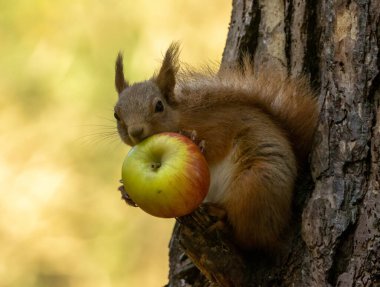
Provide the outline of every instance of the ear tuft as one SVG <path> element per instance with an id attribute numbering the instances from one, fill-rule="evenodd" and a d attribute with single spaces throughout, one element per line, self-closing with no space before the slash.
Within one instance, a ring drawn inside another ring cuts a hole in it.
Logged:
<path id="1" fill-rule="evenodd" d="M 165 54 L 165 56 L 162 65 L 158 74 L 154 79 L 160 90 L 169 104 L 174 102 L 174 89 L 176 80 L 175 78 L 177 73 L 179 69 L 179 61 L 178 59 L 179 55 L 179 51 L 180 45 L 174 41 L 169 47 Z"/>
<path id="2" fill-rule="evenodd" d="M 128 87 L 128 84 L 126 80 L 125 79 L 124 74 L 123 61 L 123 57 L 121 52 L 119 52 L 116 60 L 115 69 L 115 84 L 117 92 L 120 94 L 124 89 Z"/>

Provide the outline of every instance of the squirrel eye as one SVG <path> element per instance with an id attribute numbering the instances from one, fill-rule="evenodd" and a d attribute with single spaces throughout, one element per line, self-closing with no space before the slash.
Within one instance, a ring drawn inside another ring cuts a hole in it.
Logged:
<path id="1" fill-rule="evenodd" d="M 115 111 L 114 116 L 117 121 L 120 121 L 120 119 L 117 113 Z"/>
<path id="2" fill-rule="evenodd" d="M 163 101 L 158 100 L 155 107 L 155 111 L 156 113 L 159 112 L 163 112 L 164 110 L 164 106 L 162 102 Z"/>

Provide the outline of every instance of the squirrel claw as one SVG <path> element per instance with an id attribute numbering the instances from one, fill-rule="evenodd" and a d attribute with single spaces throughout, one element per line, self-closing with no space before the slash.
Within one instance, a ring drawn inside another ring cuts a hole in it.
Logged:
<path id="1" fill-rule="evenodd" d="M 185 136 L 192 140 L 195 144 L 197 144 L 201 152 L 204 153 L 205 151 L 205 147 L 206 145 L 205 140 L 202 140 L 198 139 L 198 135 L 196 131 L 194 130 L 191 131 L 187 130 L 180 130 L 179 132 L 180 134 Z"/>
<path id="2" fill-rule="evenodd" d="M 194 130 L 192 130 L 190 135 L 190 139 L 194 142 L 197 141 L 197 132 Z"/>
<path id="3" fill-rule="evenodd" d="M 205 144 L 206 146 L 205 140 L 201 140 L 198 145 L 199 148 L 202 154 L 203 153 L 205 152 Z"/>
<path id="4" fill-rule="evenodd" d="M 125 190 L 124 186 L 123 185 L 118 188 L 118 189 L 121 193 L 121 199 L 125 201 L 128 205 L 134 207 L 138 207 L 138 205 L 133 201 Z"/>

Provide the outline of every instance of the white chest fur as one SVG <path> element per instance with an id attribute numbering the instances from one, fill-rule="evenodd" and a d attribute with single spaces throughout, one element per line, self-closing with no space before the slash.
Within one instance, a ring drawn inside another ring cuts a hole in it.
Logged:
<path id="1" fill-rule="evenodd" d="M 210 173 L 211 179 L 209 191 L 204 201 L 204 202 L 217 203 L 222 203 L 224 198 L 226 198 L 226 193 L 229 191 L 233 173 L 234 166 L 231 160 L 231 156 L 229 154 L 226 158 L 217 164 L 210 166 Z"/>

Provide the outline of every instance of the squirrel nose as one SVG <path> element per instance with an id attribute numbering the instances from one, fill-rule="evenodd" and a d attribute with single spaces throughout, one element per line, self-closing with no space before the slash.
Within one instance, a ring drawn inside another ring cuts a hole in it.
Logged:
<path id="1" fill-rule="evenodd" d="M 141 139 L 142 134 L 143 136 L 143 131 L 144 131 L 143 127 L 139 126 L 132 126 L 128 128 L 128 134 L 134 139 L 139 139 L 137 140 Z"/>

